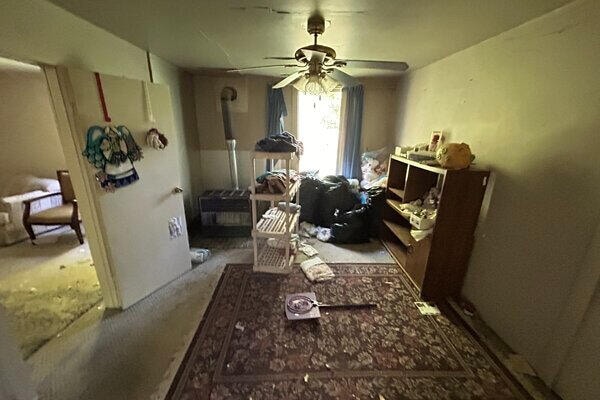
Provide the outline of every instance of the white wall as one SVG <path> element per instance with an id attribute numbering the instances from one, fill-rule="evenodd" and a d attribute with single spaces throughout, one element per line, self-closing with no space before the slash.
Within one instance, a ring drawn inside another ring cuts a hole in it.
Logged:
<path id="1" fill-rule="evenodd" d="M 588 310 L 587 316 L 582 325 L 570 353 L 566 360 L 554 386 L 557 393 L 565 400 L 596 400 L 600 398 L 600 380 L 598 377 L 598 360 L 600 360 L 600 343 L 599 339 L 600 325 L 600 285 Z"/>
<path id="2" fill-rule="evenodd" d="M 600 367 L 600 280 L 600 223 L 592 242 L 587 252 L 583 263 L 583 267 L 579 275 L 575 289 L 579 295 L 576 302 L 572 300 L 567 303 L 563 314 L 580 317 L 580 323 L 573 323 L 572 319 L 557 327 L 560 331 L 566 331 L 564 336 L 568 338 L 570 343 L 560 343 L 553 347 L 548 348 L 548 354 L 558 353 L 562 356 L 560 367 L 553 384 L 557 393 L 565 400 L 575 399 L 580 400 L 595 400 L 600 398 L 600 379 L 598 379 Z M 574 335 L 569 335 L 569 330 L 564 328 L 569 328 L 574 331 Z M 582 317 L 578 314 L 582 312 Z"/>
<path id="3" fill-rule="evenodd" d="M 450 140 L 469 143 L 480 165 L 489 166 L 495 174 L 491 199 L 486 217 L 480 222 L 463 293 L 476 305 L 485 321 L 510 345 L 525 356 L 538 369 L 544 369 L 548 344 L 556 327 L 557 318 L 568 296 L 600 217 L 597 201 L 600 194 L 600 171 L 597 151 L 600 122 L 598 111 L 600 104 L 600 24 L 600 1 L 585 0 L 575 2 L 479 44 L 409 74 L 402 83 L 396 141 L 400 145 L 427 141 L 431 131 L 442 129 L 449 133 Z"/>
<path id="4" fill-rule="evenodd" d="M 60 142 L 44 74 L 39 67 L 0 59 L 0 92 L 2 96 L 0 103 L 0 166 L 0 177 L 17 174 L 30 174 L 36 176 L 56 179 L 56 170 L 67 168 Z"/>
<path id="5" fill-rule="evenodd" d="M 154 79 L 156 83 L 162 83 L 168 85 L 170 90 L 174 115 L 175 133 L 163 132 L 165 134 L 175 134 L 177 138 L 177 148 L 181 181 L 181 187 L 185 190 L 182 194 L 187 218 L 191 220 L 198 213 L 196 200 L 193 194 L 193 188 L 198 185 L 198 177 L 191 172 L 199 169 L 200 157 L 196 129 L 196 115 L 192 75 L 152 54 L 151 59 Z"/>
<path id="6" fill-rule="evenodd" d="M 391 152 L 395 137 L 395 131 L 397 104 L 397 94 L 398 78 L 362 78 L 361 81 L 364 87 L 364 96 L 361 147 L 361 151 L 370 151 L 379 149 L 383 147 L 388 147 Z"/>
<path id="7" fill-rule="evenodd" d="M 196 112 L 198 147 L 200 155 L 200 169 L 192 169 L 192 181 L 198 185 L 194 187 L 194 192 L 197 196 L 204 190 L 209 189 L 230 188 L 230 179 L 228 157 L 219 100 L 221 91 L 224 86 L 234 86 L 238 92 L 238 98 L 231 109 L 232 127 L 237 142 L 238 166 L 240 187 L 248 187 L 251 181 L 250 158 L 250 152 L 257 141 L 265 136 L 267 115 L 267 83 L 277 82 L 277 78 L 261 76 L 216 76 L 194 75 L 194 89 Z M 296 99 L 295 92 L 290 86 L 284 90 L 284 94 L 288 115 L 284 120 L 286 130 L 296 134 Z"/>
<path id="8" fill-rule="evenodd" d="M 3 0 L 0 4 L 0 56 L 29 62 L 71 66 L 113 75 L 137 79 L 149 80 L 146 54 L 144 50 L 44 0 Z M 176 128 L 174 134 L 180 138 L 179 143 L 183 146 L 187 141 L 186 136 L 194 137 L 195 125 L 188 122 L 194 115 L 189 113 L 193 99 L 189 93 L 181 88 L 191 87 L 189 75 L 165 61 L 152 56 L 155 82 L 167 84 L 171 90 Z M 187 160 L 183 160 L 187 151 L 187 147 L 181 147 L 178 151 L 182 160 L 180 166 L 186 209 L 189 218 L 193 215 Z"/>

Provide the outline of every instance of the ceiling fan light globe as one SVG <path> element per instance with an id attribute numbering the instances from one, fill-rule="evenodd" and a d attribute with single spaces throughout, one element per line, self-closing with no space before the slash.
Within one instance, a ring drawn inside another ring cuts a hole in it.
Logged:
<path id="1" fill-rule="evenodd" d="M 326 75 L 321 79 L 321 84 L 326 92 L 331 92 L 340 89 L 342 85 L 337 81 L 332 78 L 328 75 Z"/>
<path id="2" fill-rule="evenodd" d="M 309 94 L 315 95 L 319 95 L 325 93 L 325 89 L 323 86 L 321 80 L 323 79 L 318 75 L 313 75 L 308 78 L 308 80 L 304 87 L 304 91 Z"/>

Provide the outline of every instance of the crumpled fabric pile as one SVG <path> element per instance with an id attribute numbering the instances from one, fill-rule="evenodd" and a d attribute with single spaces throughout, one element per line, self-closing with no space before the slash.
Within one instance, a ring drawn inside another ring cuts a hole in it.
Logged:
<path id="1" fill-rule="evenodd" d="M 285 171 L 279 170 L 277 171 L 273 171 L 267 172 L 263 174 L 256 178 L 258 185 L 256 185 L 256 193 L 267 193 L 276 194 L 285 193 L 287 189 L 286 183 L 287 179 L 287 175 Z M 292 185 L 300 178 L 296 171 L 290 170 L 290 185 Z"/>
<path id="2" fill-rule="evenodd" d="M 314 237 L 323 242 L 328 242 L 331 238 L 331 229 L 324 227 L 317 226 L 308 222 L 304 221 L 299 224 L 299 232 L 300 236 L 307 238 Z"/>
<path id="3" fill-rule="evenodd" d="M 295 136 L 290 133 L 286 131 L 280 134 L 271 136 L 261 139 L 256 143 L 255 148 L 256 151 L 269 152 L 294 152 L 300 155 L 303 153 L 303 147 L 302 142 L 298 141 Z"/>

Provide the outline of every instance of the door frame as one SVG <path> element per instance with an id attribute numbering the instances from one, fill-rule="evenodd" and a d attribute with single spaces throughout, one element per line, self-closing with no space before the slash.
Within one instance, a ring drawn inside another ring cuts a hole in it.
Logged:
<path id="1" fill-rule="evenodd" d="M 59 135 L 60 141 L 77 199 L 90 250 L 103 296 L 104 305 L 108 308 L 122 308 L 122 303 L 115 278 L 115 273 L 111 267 L 112 263 L 105 236 L 106 232 L 103 226 L 99 208 L 95 206 L 93 186 L 97 184 L 86 171 L 85 160 L 81 155 L 81 151 L 75 139 L 79 133 L 76 128 L 73 91 L 66 67 L 43 64 L 38 64 L 42 69 L 46 78 Z"/>

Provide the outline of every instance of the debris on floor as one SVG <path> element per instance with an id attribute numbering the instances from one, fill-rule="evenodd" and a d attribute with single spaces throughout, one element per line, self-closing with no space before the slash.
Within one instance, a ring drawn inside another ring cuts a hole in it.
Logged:
<path id="1" fill-rule="evenodd" d="M 299 224 L 299 232 L 300 236 L 307 238 L 314 237 L 316 236 L 318 240 L 325 242 L 329 241 L 331 237 L 331 230 L 328 228 L 317 226 L 305 221 L 304 221 Z"/>
<path id="2" fill-rule="evenodd" d="M 302 243 L 299 248 L 299 250 L 307 256 L 310 257 L 312 257 L 318 254 L 318 251 L 312 246 L 305 243 Z"/>
<path id="3" fill-rule="evenodd" d="M 311 223 L 304 221 L 299 224 L 299 232 L 301 236 L 306 237 L 313 237 L 317 235 L 317 227 Z"/>
<path id="4" fill-rule="evenodd" d="M 317 257 L 304 261 L 300 265 L 302 270 L 308 279 L 312 282 L 320 282 L 325 281 L 331 279 L 335 276 L 333 272 L 329 266 L 322 260 L 318 257 Z"/>
<path id="5" fill-rule="evenodd" d="M 190 252 L 191 260 L 193 264 L 200 264 L 204 262 L 209 258 L 211 254 L 210 250 L 201 248 L 190 248 Z"/>
<path id="6" fill-rule="evenodd" d="M 235 324 L 235 329 L 236 329 L 242 332 L 246 329 L 245 328 L 239 321 Z"/>
<path id="7" fill-rule="evenodd" d="M 464 314 L 470 317 L 474 317 L 477 312 L 476 307 L 470 302 L 463 299 L 460 303 L 460 306 Z"/>
<path id="8" fill-rule="evenodd" d="M 305 383 L 308 383 L 309 379 L 309 374 L 307 374 L 309 373 L 305 374 L 303 379 Z"/>
<path id="9" fill-rule="evenodd" d="M 331 238 L 331 229 L 322 227 L 317 227 L 317 236 L 316 234 L 317 239 L 323 242 L 328 242 Z"/>
<path id="10" fill-rule="evenodd" d="M 415 304 L 422 315 L 439 315 L 440 311 L 435 304 L 427 302 L 416 302 L 413 304 Z"/>

